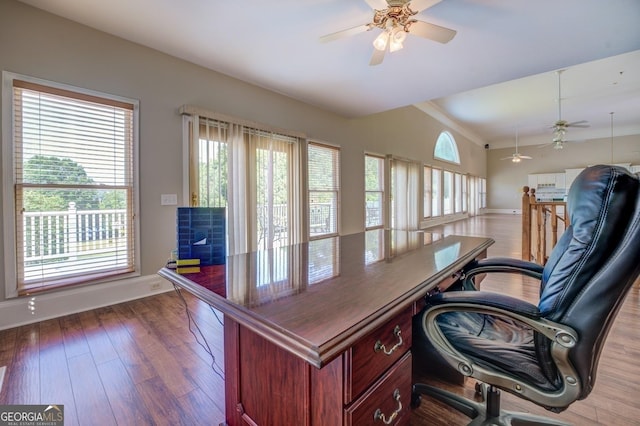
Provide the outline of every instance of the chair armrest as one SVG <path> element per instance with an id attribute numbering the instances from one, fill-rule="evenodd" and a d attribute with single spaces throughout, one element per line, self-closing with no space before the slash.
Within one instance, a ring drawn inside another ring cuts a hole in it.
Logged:
<path id="1" fill-rule="evenodd" d="M 479 308 L 494 308 L 511 313 L 515 313 L 533 319 L 537 319 L 541 317 L 540 311 L 537 306 L 523 300 L 509 296 L 487 291 L 458 291 L 452 292 L 439 293 L 426 299 L 427 305 L 433 306 L 445 304 L 449 306 L 454 306 L 454 304 L 463 304 L 467 306 L 476 306 Z"/>
<path id="2" fill-rule="evenodd" d="M 464 288 L 470 290 L 475 288 L 472 278 L 476 275 L 486 273 L 515 273 L 532 277 L 541 280 L 544 267 L 536 263 L 513 258 L 503 257 L 491 257 L 470 262 L 463 270 L 464 275 L 463 284 Z"/>
<path id="3" fill-rule="evenodd" d="M 532 329 L 564 347 L 569 348 L 573 347 L 578 340 L 578 335 L 572 328 L 543 318 L 537 306 L 523 300 L 509 296 L 487 291 L 459 291 L 441 293 L 428 297 L 425 315 L 432 324 L 437 315 L 446 312 L 466 311 L 494 315 L 500 315 L 528 325 Z"/>
<path id="4" fill-rule="evenodd" d="M 565 407 L 576 399 L 580 394 L 582 385 L 578 380 L 578 375 L 569 359 L 569 354 L 578 341 L 578 335 L 571 327 L 548 320 L 541 315 L 537 307 L 523 300 L 496 293 L 473 290 L 441 293 L 427 298 L 427 304 L 422 315 L 422 324 L 423 330 L 435 348 L 451 366 L 466 376 L 471 376 L 481 381 L 495 385 L 505 390 L 518 389 L 518 394 L 545 407 Z M 472 312 L 509 318 L 526 325 L 551 341 L 550 347 L 551 355 L 563 384 L 559 391 L 550 392 L 495 369 L 479 364 L 467 355 L 458 351 L 442 332 L 436 320 L 437 316 L 449 312 Z"/>

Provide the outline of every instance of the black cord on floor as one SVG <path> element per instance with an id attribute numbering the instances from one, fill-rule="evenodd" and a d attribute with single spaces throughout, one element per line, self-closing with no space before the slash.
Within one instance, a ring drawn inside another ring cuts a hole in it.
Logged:
<path id="1" fill-rule="evenodd" d="M 191 311 L 189 309 L 188 304 L 181 292 L 181 290 L 178 286 L 174 284 L 174 288 L 177 293 L 184 304 L 189 324 L 189 330 L 195 338 L 197 343 L 211 356 L 212 360 L 211 366 L 213 371 L 224 381 L 224 376 L 223 369 L 217 364 L 215 356 L 212 351 L 204 335 L 195 321 L 192 317 Z M 201 342 L 196 333 L 193 329 L 194 326 L 203 342 Z M 220 323 L 222 323 L 214 310 L 214 314 Z"/>
<path id="2" fill-rule="evenodd" d="M 219 323 L 221 324 L 219 325 L 224 325 L 223 321 L 220 319 L 218 315 L 216 310 L 210 305 L 208 305 L 214 315 Z"/>

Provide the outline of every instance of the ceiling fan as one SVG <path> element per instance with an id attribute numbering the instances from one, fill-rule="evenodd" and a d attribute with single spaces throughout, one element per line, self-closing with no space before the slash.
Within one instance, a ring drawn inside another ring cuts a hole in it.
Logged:
<path id="1" fill-rule="evenodd" d="M 515 153 L 508 157 L 501 158 L 501 160 L 504 160 L 511 159 L 512 162 L 517 163 L 521 162 L 521 160 L 526 159 L 532 159 L 532 157 L 520 154 L 518 151 L 518 132 L 516 129 L 516 132 Z"/>
<path id="2" fill-rule="evenodd" d="M 562 99 L 561 92 L 561 74 L 566 70 L 558 70 L 556 72 L 558 76 L 558 119 L 551 127 L 553 130 L 553 139 L 551 145 L 553 145 L 555 149 L 562 149 L 564 144 L 568 140 L 565 140 L 565 136 L 569 127 L 585 128 L 589 127 L 589 123 L 585 120 L 573 122 L 569 122 L 563 119 L 562 118 L 562 107 L 561 103 Z"/>
<path id="3" fill-rule="evenodd" d="M 382 31 L 373 42 L 374 50 L 369 65 L 377 65 L 383 62 L 386 51 L 392 52 L 402 49 L 404 40 L 410 34 L 442 43 L 447 43 L 456 35 L 456 31 L 451 29 L 422 21 L 412 18 L 418 13 L 438 3 L 442 0 L 365 0 L 368 5 L 374 9 L 374 14 L 372 22 L 355 27 L 343 30 L 320 37 L 320 42 L 326 42 L 378 28 Z"/>

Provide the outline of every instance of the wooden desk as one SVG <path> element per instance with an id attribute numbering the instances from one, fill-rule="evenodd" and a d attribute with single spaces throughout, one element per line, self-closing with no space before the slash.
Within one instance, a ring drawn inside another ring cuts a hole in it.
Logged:
<path id="1" fill-rule="evenodd" d="M 180 275 L 166 268 L 160 269 L 159 274 L 224 313 L 226 420 L 228 425 L 298 425 L 383 424 L 385 420 L 394 424 L 404 424 L 408 421 L 412 378 L 411 357 L 412 317 L 422 309 L 424 295 L 438 287 L 445 288 L 455 281 L 454 275 L 472 259 L 486 257 L 486 249 L 494 242 L 491 238 L 446 236 L 417 232 L 379 230 L 229 257 L 223 266 L 203 267 L 201 273 Z"/>

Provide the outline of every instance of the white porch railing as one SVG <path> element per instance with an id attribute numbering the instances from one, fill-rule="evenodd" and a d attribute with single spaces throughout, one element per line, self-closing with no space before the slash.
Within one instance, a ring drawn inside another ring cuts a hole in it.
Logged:
<path id="1" fill-rule="evenodd" d="M 126 209 L 96 210 L 76 210 L 75 203 L 71 202 L 68 211 L 32 212 L 26 212 L 22 213 L 23 223 L 23 239 L 24 243 L 23 254 L 25 265 L 31 265 L 62 260 L 112 250 L 126 242 Z"/>

